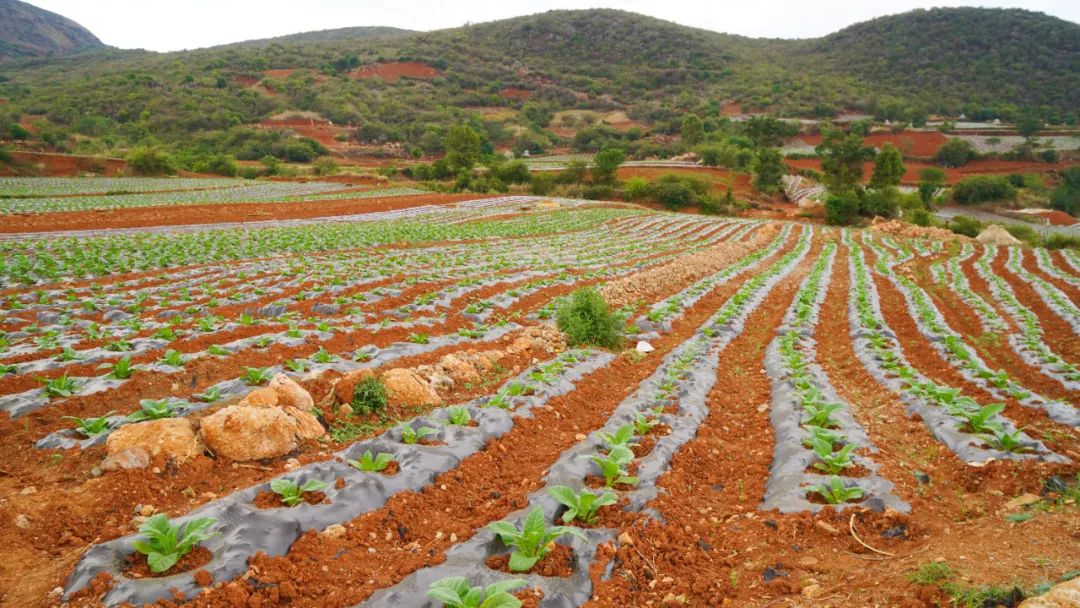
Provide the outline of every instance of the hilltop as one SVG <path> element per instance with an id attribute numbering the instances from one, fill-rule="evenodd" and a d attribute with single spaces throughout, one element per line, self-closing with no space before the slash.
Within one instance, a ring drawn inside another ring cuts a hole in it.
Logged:
<path id="1" fill-rule="evenodd" d="M 54 56 L 104 48 L 105 46 L 96 36 L 79 24 L 65 17 L 18 0 L 0 0 L 0 58 Z"/>

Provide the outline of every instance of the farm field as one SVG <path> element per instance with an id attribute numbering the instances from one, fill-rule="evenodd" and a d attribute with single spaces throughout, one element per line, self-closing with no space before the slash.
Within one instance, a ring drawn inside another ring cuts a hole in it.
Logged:
<path id="1" fill-rule="evenodd" d="M 528 606 L 928 606 L 953 599 L 1029 595 L 1076 573 L 1080 529 L 1080 258 L 1070 252 L 987 246 L 962 237 L 943 241 L 789 222 L 674 214 L 567 199 L 427 195 L 353 192 L 344 184 L 291 184 L 264 196 L 240 180 L 133 180 L 0 180 L 14 231 L 101 229 L 100 235 L 25 235 L 0 242 L 0 537 L 8 551 L 0 569 L 0 604 L 7 606 L 439 606 L 436 581 L 463 576 L 473 586 L 522 579 L 508 590 Z M 588 286 L 616 313 L 625 344 L 611 348 L 575 343 L 557 322 Z M 186 551 L 167 551 L 169 522 L 194 535 Z M 250 219 L 235 214 L 244 204 L 272 214 L 212 228 L 198 224 Z M 552 539 L 509 540 L 548 525 Z M 190 204 L 140 206 L 166 193 Z M 164 531 L 154 548 L 146 544 L 151 528 Z"/>

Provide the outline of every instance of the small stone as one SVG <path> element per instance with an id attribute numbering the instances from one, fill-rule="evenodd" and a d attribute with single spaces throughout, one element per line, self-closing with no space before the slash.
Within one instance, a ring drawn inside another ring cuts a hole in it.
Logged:
<path id="1" fill-rule="evenodd" d="M 295 458 L 289 458 L 286 462 L 284 466 L 285 470 L 292 470 L 297 468 L 302 465 L 299 460 Z"/>
<path id="2" fill-rule="evenodd" d="M 641 353 L 647 353 L 652 352 L 656 349 L 647 341 L 642 340 L 638 341 L 635 350 Z"/>
<path id="3" fill-rule="evenodd" d="M 29 486 L 20 491 L 20 495 L 28 495 L 33 494 L 37 491 L 35 486 Z"/>
<path id="4" fill-rule="evenodd" d="M 1029 493 L 1025 493 L 1007 502 L 1005 506 L 1005 509 L 1010 511 L 1019 509 L 1031 505 L 1040 501 L 1042 497 Z"/>
<path id="5" fill-rule="evenodd" d="M 24 530 L 29 528 L 30 524 L 27 516 L 23 514 L 18 514 L 15 519 L 15 525 L 19 528 Z"/>
<path id="6" fill-rule="evenodd" d="M 809 598 L 812 598 L 820 594 L 821 590 L 821 586 L 818 584 L 810 584 L 802 588 L 802 595 Z"/>
<path id="7" fill-rule="evenodd" d="M 57 586 L 52 589 L 49 594 L 49 597 L 56 598 L 60 597 L 63 593 L 63 587 Z"/>
<path id="8" fill-rule="evenodd" d="M 334 524 L 329 526 L 318 534 L 322 537 L 336 540 L 344 537 L 346 533 L 346 528 L 342 525 L 338 524 Z"/>
<path id="9" fill-rule="evenodd" d="M 451 533 L 449 539 L 451 543 L 457 543 L 458 539 L 456 533 Z"/>
<path id="10" fill-rule="evenodd" d="M 619 535 L 618 540 L 620 546 L 633 546 L 634 542 L 633 538 L 629 534 L 629 533 L 625 531 Z"/>
<path id="11" fill-rule="evenodd" d="M 837 528 L 823 521 L 815 521 L 815 527 L 824 532 L 834 535 L 838 535 L 840 532 Z"/>
<path id="12" fill-rule="evenodd" d="M 140 510 L 139 514 L 145 517 L 149 517 L 153 515 L 156 511 L 155 507 L 151 505 L 143 505 Z"/>
<path id="13" fill-rule="evenodd" d="M 800 567 L 807 568 L 812 568 L 818 565 L 819 560 L 813 557 L 809 556 L 805 556 L 800 558 L 797 562 Z"/>

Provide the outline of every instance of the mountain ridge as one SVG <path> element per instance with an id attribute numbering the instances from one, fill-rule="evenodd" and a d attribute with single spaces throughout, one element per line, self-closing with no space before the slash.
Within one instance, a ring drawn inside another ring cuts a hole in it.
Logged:
<path id="1" fill-rule="evenodd" d="M 0 58 L 33 57 L 60 55 L 100 49 L 107 47 L 97 37 L 84 27 L 69 18 L 18 0 L 0 0 Z"/>

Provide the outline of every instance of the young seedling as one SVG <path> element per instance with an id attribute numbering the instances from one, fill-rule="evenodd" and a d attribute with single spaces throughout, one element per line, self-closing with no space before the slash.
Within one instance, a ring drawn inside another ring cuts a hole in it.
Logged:
<path id="1" fill-rule="evenodd" d="M 398 426 L 401 433 L 403 443 L 411 445 L 415 444 L 422 440 L 426 437 L 438 433 L 436 429 L 429 427 L 422 427 L 415 429 L 406 423 L 402 423 Z"/>
<path id="2" fill-rule="evenodd" d="M 98 369 L 107 369 L 110 371 L 106 376 L 107 378 L 121 380 L 130 378 L 134 370 L 129 356 L 125 356 L 114 363 L 105 363 L 99 366 Z"/>
<path id="3" fill-rule="evenodd" d="M 634 425 L 629 423 L 619 427 L 613 434 L 601 432 L 597 435 L 606 443 L 607 450 L 609 451 L 617 447 L 629 447 L 635 440 L 635 429 Z"/>
<path id="4" fill-rule="evenodd" d="M 91 438 L 109 431 L 109 423 L 108 418 L 116 412 L 111 411 L 100 417 L 92 418 L 82 418 L 71 416 L 64 416 L 62 419 L 72 420 L 75 424 L 75 430 L 87 438 Z"/>
<path id="5" fill-rule="evenodd" d="M 634 431 L 636 435 L 643 436 L 652 431 L 652 429 L 661 423 L 655 416 L 649 416 L 644 413 L 640 413 L 635 417 L 634 424 Z"/>
<path id="6" fill-rule="evenodd" d="M 456 426 L 468 426 L 472 419 L 469 410 L 463 406 L 453 406 L 446 409 L 449 423 Z"/>
<path id="7" fill-rule="evenodd" d="M 348 464 L 364 472 L 380 472 L 386 469 L 394 457 L 391 453 L 381 452 L 374 456 L 370 450 L 366 450 L 359 460 L 347 460 Z"/>
<path id="8" fill-rule="evenodd" d="M 186 405 L 181 402 L 171 402 L 167 399 L 157 400 L 151 400 L 145 399 L 140 401 L 140 409 L 133 413 L 126 416 L 125 421 L 129 423 L 168 418 L 174 416 L 175 411 L 182 408 Z"/>
<path id="9" fill-rule="evenodd" d="M 616 494 L 607 488 L 598 495 L 588 490 L 577 492 L 567 486 L 553 486 L 547 489 L 547 494 L 568 508 L 562 516 L 563 523 L 569 524 L 575 519 L 579 520 L 588 525 L 595 525 L 597 521 L 597 512 L 600 507 L 616 504 L 617 499 Z"/>
<path id="10" fill-rule="evenodd" d="M 79 389 L 80 385 L 76 380 L 70 378 L 65 374 L 57 378 L 51 379 L 39 378 L 38 380 L 44 384 L 44 391 L 47 396 L 51 398 L 62 397 L 70 397 Z"/>
<path id="11" fill-rule="evenodd" d="M 834 428 L 840 425 L 833 417 L 832 419 L 832 413 L 842 409 L 842 405 L 835 403 L 822 403 L 818 404 L 804 403 L 803 408 L 805 414 L 802 420 L 802 424 L 817 426 L 825 428 Z"/>
<path id="12" fill-rule="evenodd" d="M 818 493 L 828 504 L 840 504 L 852 500 L 860 498 L 865 494 L 861 487 L 855 486 L 847 487 L 841 478 L 835 475 L 830 477 L 827 483 L 814 485 L 808 487 L 808 493 Z"/>
<path id="13" fill-rule="evenodd" d="M 208 403 L 212 403 L 221 399 L 222 395 L 221 389 L 217 386 L 211 386 L 204 392 L 195 396 L 198 400 Z"/>
<path id="14" fill-rule="evenodd" d="M 1001 422 L 992 419 L 1005 409 L 1005 405 L 1000 403 L 992 403 L 973 411 L 966 411 L 961 414 L 966 421 L 967 426 L 975 433 L 992 433 L 1003 429 Z"/>
<path id="15" fill-rule="evenodd" d="M 600 468 L 605 481 L 605 487 L 610 488 L 617 484 L 636 485 L 638 481 L 637 477 L 629 475 L 625 468 L 633 459 L 633 452 L 625 446 L 616 446 L 611 449 L 608 454 L 601 456 L 596 455 L 588 457 Z"/>
<path id="16" fill-rule="evenodd" d="M 426 593 L 428 597 L 443 604 L 445 608 L 520 608 L 522 602 L 508 592 L 514 589 L 524 586 L 526 581 L 519 579 L 504 580 L 485 587 L 477 586 L 470 586 L 468 579 L 464 577 L 449 577 L 433 582 Z"/>
<path id="17" fill-rule="evenodd" d="M 429 338 L 428 334 L 424 333 L 413 333 L 408 336 L 408 341 L 413 343 L 425 345 L 429 343 Z"/>
<path id="18" fill-rule="evenodd" d="M 856 446 L 853 444 L 845 444 L 839 451 L 833 451 L 833 443 L 824 439 L 812 437 L 810 441 L 819 462 L 814 463 L 814 468 L 821 470 L 831 475 L 835 475 L 854 465 L 849 457 Z"/>
<path id="19" fill-rule="evenodd" d="M 526 572 L 547 555 L 553 541 L 565 535 L 573 535 L 585 540 L 585 535 L 576 528 L 564 526 L 547 526 L 543 510 L 539 507 L 535 507 L 525 516 L 520 532 L 512 523 L 501 521 L 489 524 L 488 528 L 497 534 L 505 545 L 513 549 L 508 564 L 510 570 L 514 572 Z"/>
<path id="20" fill-rule="evenodd" d="M 274 479 L 270 485 L 272 491 L 277 494 L 285 505 L 291 507 L 303 502 L 305 493 L 319 491 L 327 487 L 326 483 L 320 480 L 314 479 L 309 480 L 302 485 L 298 486 L 296 482 L 288 479 Z"/>
<path id="21" fill-rule="evenodd" d="M 168 349 L 160 362 L 164 365 L 174 367 L 182 367 L 186 362 L 186 357 L 180 352 L 172 349 Z"/>
<path id="22" fill-rule="evenodd" d="M 242 378 L 245 383 L 252 386 L 258 386 L 269 382 L 273 374 L 267 369 L 263 369 L 251 367 L 245 367 L 245 372 Z"/>
<path id="23" fill-rule="evenodd" d="M 1019 453 L 1031 450 L 1031 448 L 1023 443 L 1021 432 L 1019 430 L 1010 432 L 1000 428 L 991 428 L 989 434 L 983 434 L 979 436 L 993 444 L 1001 450 L 1013 453 Z"/>
<path id="24" fill-rule="evenodd" d="M 219 345 L 212 345 L 208 347 L 207 352 L 212 355 L 217 356 L 229 356 L 233 354 L 232 352 L 225 348 Z"/>
<path id="25" fill-rule="evenodd" d="M 217 534 L 210 529 L 218 522 L 213 518 L 199 518 L 189 521 L 182 526 L 171 524 L 164 513 L 158 513 L 150 518 L 139 527 L 139 533 L 146 537 L 146 540 L 137 540 L 133 544 L 136 551 L 147 556 L 147 562 L 152 572 L 161 573 L 170 569 L 185 555 L 202 542 Z"/>
<path id="26" fill-rule="evenodd" d="M 825 441 L 831 446 L 839 442 L 843 439 L 843 435 L 835 431 L 821 427 L 812 425 L 804 425 L 804 428 L 810 433 L 810 437 L 804 439 L 803 443 L 809 447 L 814 447 L 815 443 L 815 439 Z"/>

